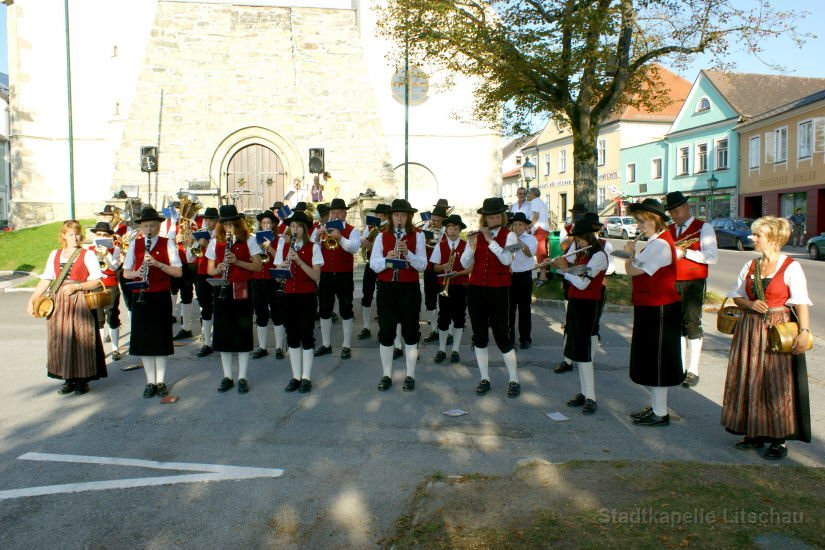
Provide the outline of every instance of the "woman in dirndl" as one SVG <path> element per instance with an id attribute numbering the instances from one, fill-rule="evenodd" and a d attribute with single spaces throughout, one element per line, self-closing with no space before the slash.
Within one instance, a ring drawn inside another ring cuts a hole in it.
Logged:
<path id="1" fill-rule="evenodd" d="M 263 266 L 260 256 L 261 251 L 255 236 L 251 234 L 245 221 L 234 205 L 222 205 L 219 211 L 219 221 L 216 227 L 215 236 L 210 242 L 206 254 L 209 261 L 208 273 L 214 277 L 222 277 L 226 284 L 217 288 L 214 295 L 213 349 L 220 353 L 224 377 L 219 384 L 218 392 L 224 393 L 234 387 L 232 372 L 233 354 L 237 354 L 239 363 L 238 392 L 245 395 L 249 390 L 247 379 L 248 364 L 253 346 L 252 319 L 253 309 L 250 290 L 252 273 L 261 271 Z"/>
<path id="2" fill-rule="evenodd" d="M 780 253 L 790 236 L 790 225 L 785 218 L 766 216 L 753 221 L 752 230 L 755 251 L 760 252 L 762 257 L 747 262 L 740 272 L 736 287 L 728 294 L 743 312 L 734 332 L 730 350 L 722 409 L 722 423 L 729 432 L 745 437 L 734 446 L 741 450 L 754 450 L 770 444 L 763 457 L 770 460 L 779 460 L 787 456 L 786 439 L 795 439 L 810 443 L 811 433 L 806 362 L 804 352 L 812 342 L 809 320 L 810 301 L 805 277 L 800 263 Z M 799 332 L 793 342 L 792 354 L 772 351 L 768 336 L 770 326 L 788 321 L 798 321 Z"/>
<path id="3" fill-rule="evenodd" d="M 129 288 L 132 295 L 131 333 L 129 354 L 141 358 L 147 383 L 143 393 L 143 398 L 162 397 L 169 395 L 165 379 L 167 357 L 174 354 L 172 327 L 170 320 L 172 316 L 171 278 L 182 276 L 182 263 L 174 240 L 159 236 L 160 223 L 165 220 L 154 208 L 144 207 L 136 221 L 139 225 L 142 237 L 133 240 L 123 264 L 124 278 L 133 282 L 145 281 L 149 284 L 143 288 Z"/>
<path id="4" fill-rule="evenodd" d="M 51 284 L 55 310 L 47 321 L 48 346 L 47 351 L 47 373 L 49 377 L 64 380 L 64 385 L 57 391 L 61 395 L 75 394 L 82 395 L 89 391 L 88 382 L 107 376 L 104 351 L 97 325 L 96 311 L 90 310 L 85 301 L 84 291 L 100 289 L 100 281 L 103 277 L 95 254 L 81 248 L 83 234 L 80 224 L 75 220 L 68 220 L 62 224 L 59 236 L 59 249 L 52 251 L 39 281 L 27 306 L 28 313 L 34 316 L 34 303 Z M 68 273 L 61 280 L 60 276 L 65 267 Z"/>
<path id="5" fill-rule="evenodd" d="M 609 264 L 608 258 L 596 236 L 592 221 L 583 219 L 574 224 L 569 234 L 574 238 L 574 242 L 568 250 L 570 254 L 557 260 L 552 264 L 570 285 L 568 289 L 568 303 L 565 324 L 564 355 L 565 360 L 577 364 L 580 380 L 580 392 L 567 402 L 568 407 L 582 407 L 582 414 L 591 415 L 597 411 L 594 374 L 592 335 L 599 316 L 605 274 Z M 587 270 L 580 274 L 567 271 L 574 266 L 586 266 Z"/>
<path id="6" fill-rule="evenodd" d="M 629 210 L 638 223 L 639 230 L 648 240 L 643 250 L 636 255 L 636 244 L 633 240 L 626 245 L 625 250 L 629 257 L 625 261 L 625 272 L 632 277 L 632 299 L 634 314 L 630 359 L 630 376 L 632 381 L 647 388 L 651 396 L 651 405 L 630 415 L 635 425 L 646 427 L 669 426 L 669 417 L 667 405 L 668 387 L 680 385 L 684 377 L 681 358 L 681 299 L 675 287 L 676 277 L 676 255 L 674 242 L 665 225 L 669 218 L 660 202 L 654 199 L 646 199 L 640 203 L 631 204 Z"/>

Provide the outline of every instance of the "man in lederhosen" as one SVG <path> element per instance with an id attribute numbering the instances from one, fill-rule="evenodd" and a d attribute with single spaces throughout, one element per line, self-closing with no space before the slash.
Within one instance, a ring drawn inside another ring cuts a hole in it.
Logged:
<path id="1" fill-rule="evenodd" d="M 701 322 L 708 272 L 708 265 L 717 264 L 718 252 L 715 231 L 710 224 L 691 215 L 688 200 L 681 192 L 677 191 L 666 194 L 666 208 L 674 223 L 667 228 L 676 245 L 677 260 L 676 264 L 677 278 L 676 288 L 682 300 L 682 329 L 681 346 L 682 364 L 687 367 L 687 373 L 682 385 L 687 388 L 697 385 L 699 380 L 699 363 L 703 340 L 703 334 Z"/>
<path id="2" fill-rule="evenodd" d="M 451 363 L 460 363 L 459 349 L 466 319 L 466 288 L 469 282 L 469 270 L 462 269 L 460 261 L 467 244 L 465 240 L 461 239 L 460 233 L 466 226 L 459 215 L 453 214 L 444 220 L 445 234 L 430 256 L 430 261 L 439 277 L 442 290 L 439 294 L 439 311 L 438 315 L 439 349 L 433 361 L 441 364 L 446 358 L 446 347 L 448 343 L 448 333 L 451 323 L 455 332 L 450 359 Z"/>
<path id="3" fill-rule="evenodd" d="M 380 221 L 379 225 L 375 227 L 369 227 L 368 233 L 362 240 L 361 247 L 364 251 L 367 262 L 364 269 L 362 285 L 362 297 L 361 302 L 363 327 L 358 335 L 358 339 L 362 340 L 370 337 L 371 308 L 376 286 L 376 274 L 371 268 L 369 264 L 369 260 L 374 242 L 378 234 L 386 225 L 390 211 L 390 205 L 381 203 L 376 206 L 374 212 L 376 216 Z"/>

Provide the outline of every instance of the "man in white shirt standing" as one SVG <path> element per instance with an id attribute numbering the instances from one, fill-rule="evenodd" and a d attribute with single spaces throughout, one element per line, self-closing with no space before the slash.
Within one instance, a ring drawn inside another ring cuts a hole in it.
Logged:
<path id="1" fill-rule="evenodd" d="M 523 213 L 528 220 L 531 220 L 530 203 L 527 199 L 527 188 L 523 187 L 519 187 L 517 190 L 517 202 L 513 203 L 509 211 L 514 214 L 519 212 Z"/>
<path id="2" fill-rule="evenodd" d="M 528 191 L 527 198 L 530 209 L 530 228 L 532 235 L 537 239 L 536 259 L 538 264 L 542 264 L 548 257 L 548 239 L 549 231 L 548 208 L 544 201 L 540 198 L 540 190 L 536 187 L 531 187 Z M 541 267 L 539 278 L 535 286 L 540 286 L 547 282 L 547 267 Z"/>

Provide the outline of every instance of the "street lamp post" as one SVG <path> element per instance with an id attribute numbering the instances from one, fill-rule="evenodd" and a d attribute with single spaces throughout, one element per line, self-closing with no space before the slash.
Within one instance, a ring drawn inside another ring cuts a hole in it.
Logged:
<path id="1" fill-rule="evenodd" d="M 708 221 L 711 221 L 713 218 L 713 209 L 714 195 L 714 191 L 719 180 L 715 176 L 712 171 L 710 178 L 708 178 L 707 182 L 709 190 L 709 204 Z"/>
<path id="2" fill-rule="evenodd" d="M 528 187 L 530 183 L 536 178 L 536 166 L 530 162 L 529 156 L 528 156 L 522 166 L 522 175 Z"/>

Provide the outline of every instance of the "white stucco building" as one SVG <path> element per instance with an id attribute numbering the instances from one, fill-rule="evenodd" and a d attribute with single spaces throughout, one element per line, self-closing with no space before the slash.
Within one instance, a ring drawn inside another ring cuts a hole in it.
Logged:
<path id="1" fill-rule="evenodd" d="M 381 0 L 132 0 L 128 2 L 85 0 L 70 3 L 71 59 L 74 135 L 74 170 L 76 215 L 83 218 L 98 210 L 116 191 L 138 189 L 141 199 L 148 201 L 147 174 L 140 172 L 140 146 L 159 146 L 159 173 L 151 179 L 153 203 L 182 189 L 205 187 L 205 202 L 236 199 L 241 208 L 255 210 L 281 198 L 297 177 L 309 184 L 308 149 L 324 148 L 326 168 L 341 185 L 340 196 L 349 200 L 368 188 L 389 199 L 404 194 L 404 106 L 392 94 L 391 80 L 397 69 L 385 58 L 390 46 L 376 37 L 374 6 Z M 69 162 L 64 13 L 62 0 L 8 0 L 11 177 L 10 218 L 17 227 L 69 217 Z M 409 108 L 410 201 L 420 209 L 429 209 L 440 196 L 469 211 L 500 186 L 500 136 L 471 121 L 471 85 L 461 79 L 449 91 L 436 85 L 442 75 L 424 66 L 430 85 L 425 101 Z"/>

